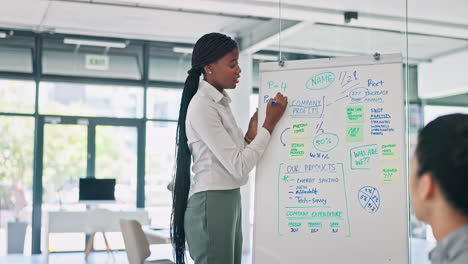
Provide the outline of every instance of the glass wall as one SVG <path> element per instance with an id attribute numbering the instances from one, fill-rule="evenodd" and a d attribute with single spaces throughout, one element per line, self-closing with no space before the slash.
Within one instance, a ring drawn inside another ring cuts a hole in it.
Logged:
<path id="1" fill-rule="evenodd" d="M 26 113 L 30 114 L 34 113 L 35 99 L 35 83 L 32 81 L 8 80 L 0 80 L 0 112 L 19 113 Z"/>
<path id="2" fill-rule="evenodd" d="M 182 89 L 174 89 L 150 87 L 147 93 L 147 117 L 158 121 L 147 121 L 146 164 L 145 189 L 146 203 L 146 207 L 150 215 L 151 221 L 151 225 L 160 228 L 168 228 L 170 224 L 170 219 L 172 204 L 172 194 L 170 190 L 170 185 L 172 180 L 175 157 L 175 149 L 177 122 L 179 112 Z M 186 64 L 182 63 L 183 58 L 172 59 L 173 63 L 168 64 L 164 71 L 170 71 L 171 73 L 165 75 L 176 81 L 183 79 L 182 74 L 178 71 L 185 71 Z M 155 71 L 155 78 L 159 75 Z M 178 66 L 174 61 L 178 61 Z"/>
<path id="3" fill-rule="evenodd" d="M 150 119 L 156 119 L 177 120 L 179 115 L 180 101 L 182 93 L 182 89 L 153 88 L 149 88 L 147 94 L 147 117 Z"/>
<path id="4" fill-rule="evenodd" d="M 46 124 L 44 128 L 44 143 L 43 172 L 42 176 L 43 182 L 43 191 L 42 218 L 43 228 L 48 222 L 48 212 L 67 210 L 76 210 L 83 211 L 86 209 L 84 204 L 78 204 L 79 184 L 79 178 L 86 178 L 87 158 L 87 126 L 82 125 Z M 57 234 L 53 233 L 49 235 L 49 241 L 48 250 L 51 252 L 80 250 L 84 250 L 84 234 L 74 233 Z M 47 240 L 46 233 L 45 227 L 42 238 L 45 244 Z"/>
<path id="5" fill-rule="evenodd" d="M 24 252 L 31 253 L 31 230 L 33 167 L 34 131 L 34 119 L 33 115 L 35 104 L 35 84 L 31 75 L 29 78 L 14 79 L 16 78 L 0 79 L 0 113 L 6 113 L 10 115 L 0 115 L 0 224 L 0 256 L 7 253 L 7 236 L 9 225 L 25 223 L 25 235 Z M 32 74 L 33 70 L 32 63 L 32 52 L 34 45 L 34 39 L 29 36 L 12 36 L 8 38 L 0 38 L 0 72 L 6 72 L 10 74 Z"/>
<path id="6" fill-rule="evenodd" d="M 143 115 L 143 88 L 112 85 L 96 85 L 76 83 L 48 82 L 41 82 L 39 92 L 39 113 L 46 115 L 61 115 L 84 116 L 96 116 L 126 118 L 141 118 Z"/>
<path id="7" fill-rule="evenodd" d="M 29 74 L 33 72 L 33 61 L 32 57 L 34 45 L 34 38 L 31 36 L 25 36 L 21 34 L 12 34 L 14 35 L 4 38 L 0 38 L 0 72 L 19 73 L 29 73 Z"/>
<path id="8" fill-rule="evenodd" d="M 468 113 L 468 87 L 464 79 L 466 73 L 468 53 L 466 49 L 468 42 L 465 33 L 457 32 L 455 24 L 468 24 L 465 14 L 460 10 L 467 10 L 467 1 L 452 1 L 449 8 L 445 3 L 434 1 L 423 1 L 413 0 L 408 2 L 409 6 L 408 11 L 408 17 L 426 17 L 433 21 L 430 25 L 421 21 L 415 20 L 410 20 L 407 29 L 415 34 L 409 34 L 408 40 L 409 44 L 409 53 L 411 58 L 417 58 L 417 70 L 413 74 L 417 81 L 416 98 L 411 98 L 416 104 L 413 110 L 417 107 L 420 115 L 419 119 L 421 127 L 439 116 L 454 113 Z M 417 250 L 416 254 L 426 256 L 428 251 L 435 245 L 435 239 L 431 228 L 413 215 L 411 220 L 412 232 Z M 412 139 L 412 153 L 418 135 L 414 132 Z M 410 113 L 410 122 L 414 120 Z M 442 21 L 450 22 L 446 24 Z"/>
<path id="9" fill-rule="evenodd" d="M 92 77 L 117 79 L 140 80 L 142 73 L 142 49 L 140 44 L 129 41 L 117 41 L 116 43 L 121 44 L 123 48 L 109 48 L 89 45 L 85 44 L 86 38 L 73 37 L 57 38 L 50 36 L 44 40 L 43 59 L 43 73 L 47 75 Z"/>
<path id="10" fill-rule="evenodd" d="M 137 127 L 109 126 L 96 126 L 96 142 L 95 177 L 99 178 L 116 179 L 115 194 L 115 203 L 105 204 L 99 206 L 114 211 L 134 210 L 136 206 L 137 174 Z M 120 232 L 107 232 L 106 234 L 110 244 L 113 249 L 125 249 L 123 239 Z M 94 249 L 103 250 L 106 248 L 102 236 L 95 236 L 95 242 Z"/>
<path id="11" fill-rule="evenodd" d="M 191 53 L 187 50 L 190 50 L 190 47 L 183 49 L 186 51 L 180 52 L 177 51 L 177 46 L 166 45 L 166 47 L 162 46 L 156 47 L 151 47 L 150 53 L 151 53 L 149 70 L 149 79 L 155 81 L 184 82 L 187 76 L 187 72 L 191 67 Z"/>
<path id="12" fill-rule="evenodd" d="M 34 118 L 30 117 L 10 116 L 0 116 L 0 197 L 0 256 L 6 253 L 7 229 L 8 223 L 21 222 L 25 222 L 27 226 L 26 232 L 25 251 L 30 253 L 31 237 L 32 188 L 33 180 L 33 159 L 34 125 Z"/>
<path id="13" fill-rule="evenodd" d="M 134 127 L 112 126 L 96 126 L 96 161 L 95 178 L 115 178 L 116 182 L 115 193 L 116 205 L 119 209 L 134 208 L 136 203 L 137 167 L 137 129 Z"/>
<path id="14" fill-rule="evenodd" d="M 176 122 L 167 122 L 151 121 L 147 123 L 146 168 L 145 192 L 146 200 L 146 207 L 150 215 L 152 226 L 163 228 L 168 228 L 170 224 L 170 219 L 172 204 L 172 194 L 170 190 L 170 185 L 172 180 L 175 157 L 175 148 L 176 132 L 177 126 Z"/>

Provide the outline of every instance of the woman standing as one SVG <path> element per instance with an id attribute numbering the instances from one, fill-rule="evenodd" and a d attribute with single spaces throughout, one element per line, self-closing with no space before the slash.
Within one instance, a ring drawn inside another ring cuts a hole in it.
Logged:
<path id="1" fill-rule="evenodd" d="M 171 234 L 177 264 L 185 264 L 185 243 L 187 239 L 190 254 L 196 264 L 240 264 L 242 247 L 241 208 L 240 187 L 248 181 L 248 175 L 262 155 L 270 139 L 271 133 L 284 112 L 287 104 L 287 98 L 278 93 L 273 102 L 267 103 L 266 118 L 262 127 L 257 131 L 257 112 L 252 117 L 245 137 L 237 125 L 229 105 L 231 100 L 224 89 L 235 89 L 241 70 L 238 64 L 239 52 L 236 42 L 228 36 L 218 33 L 210 33 L 201 37 L 195 45 L 192 55 L 192 68 L 189 70 L 182 95 L 178 122 L 177 153 L 171 225 Z M 190 171 L 193 158 L 192 177 Z M 200 80 L 201 73 L 204 78 Z"/>

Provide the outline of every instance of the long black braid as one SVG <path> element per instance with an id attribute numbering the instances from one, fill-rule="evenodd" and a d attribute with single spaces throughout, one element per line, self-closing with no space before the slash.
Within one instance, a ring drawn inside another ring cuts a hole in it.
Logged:
<path id="1" fill-rule="evenodd" d="M 191 100 L 198 89 L 200 74 L 205 74 L 204 70 L 204 66 L 215 62 L 230 52 L 237 48 L 237 44 L 234 40 L 227 36 L 219 33 L 210 33 L 203 36 L 196 42 L 192 55 L 192 67 L 188 72 L 188 76 L 185 82 L 181 100 L 177 131 L 177 152 L 175 170 L 175 180 L 173 188 L 173 202 L 171 218 L 171 239 L 175 252 L 176 264 L 185 264 L 185 242 L 184 217 L 187 206 L 188 196 L 190 185 L 191 154 L 187 142 L 186 129 L 185 125 L 188 107 Z"/>

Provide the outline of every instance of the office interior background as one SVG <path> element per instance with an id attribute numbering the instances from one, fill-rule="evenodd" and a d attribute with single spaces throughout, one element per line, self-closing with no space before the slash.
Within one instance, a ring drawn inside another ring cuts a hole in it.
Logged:
<path id="1" fill-rule="evenodd" d="M 80 178 L 116 178 L 116 202 L 102 205 L 111 210 L 130 210 L 141 208 L 148 212 L 151 226 L 165 228 L 169 226 L 172 198 L 167 187 L 171 180 L 174 161 L 176 126 L 181 93 L 187 72 L 190 68 L 191 50 L 196 40 L 206 32 L 223 32 L 237 39 L 240 49 L 241 81 L 236 91 L 232 91 L 234 113 L 241 127 L 245 128 L 257 105 L 259 84 L 259 63 L 278 60 L 281 50 L 282 60 L 293 60 L 392 53 L 403 53 L 405 84 L 407 93 L 409 154 L 414 146 L 417 130 L 437 116 L 457 112 L 468 112 L 468 85 L 464 78 L 468 67 L 468 2 L 463 0 L 328 1 L 282 0 L 280 10 L 279 0 L 250 0 L 238 1 L 216 0 L 21 0 L 1 2 L 0 14 L 0 256 L 6 255 L 8 222 L 27 222 L 23 255 L 51 252 L 73 252 L 85 250 L 85 233 L 50 233 L 48 246 L 45 239 L 49 212 L 68 210 L 87 210 L 86 204 L 78 203 L 78 183 Z M 409 223 L 411 239 L 420 246 L 411 251 L 415 255 L 426 254 L 417 250 L 434 243 L 430 229 L 412 216 Z M 244 236 L 248 237 L 253 225 L 254 171 L 248 184 L 243 190 Z M 107 235 L 114 249 L 124 249 L 121 233 L 115 232 Z M 94 248 L 105 249 L 104 241 L 98 236 Z M 244 247 L 247 253 L 252 242 L 245 238 Z"/>

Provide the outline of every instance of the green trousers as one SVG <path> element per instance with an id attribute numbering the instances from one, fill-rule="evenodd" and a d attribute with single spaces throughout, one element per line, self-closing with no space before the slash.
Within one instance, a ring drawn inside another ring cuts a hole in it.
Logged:
<path id="1" fill-rule="evenodd" d="M 226 190 L 206 191 L 193 194 L 189 199 L 184 221 L 184 227 L 190 254 L 196 264 L 241 264 L 242 254 L 242 235 L 241 212 L 241 202 L 240 189 L 234 189 L 232 190 Z"/>

